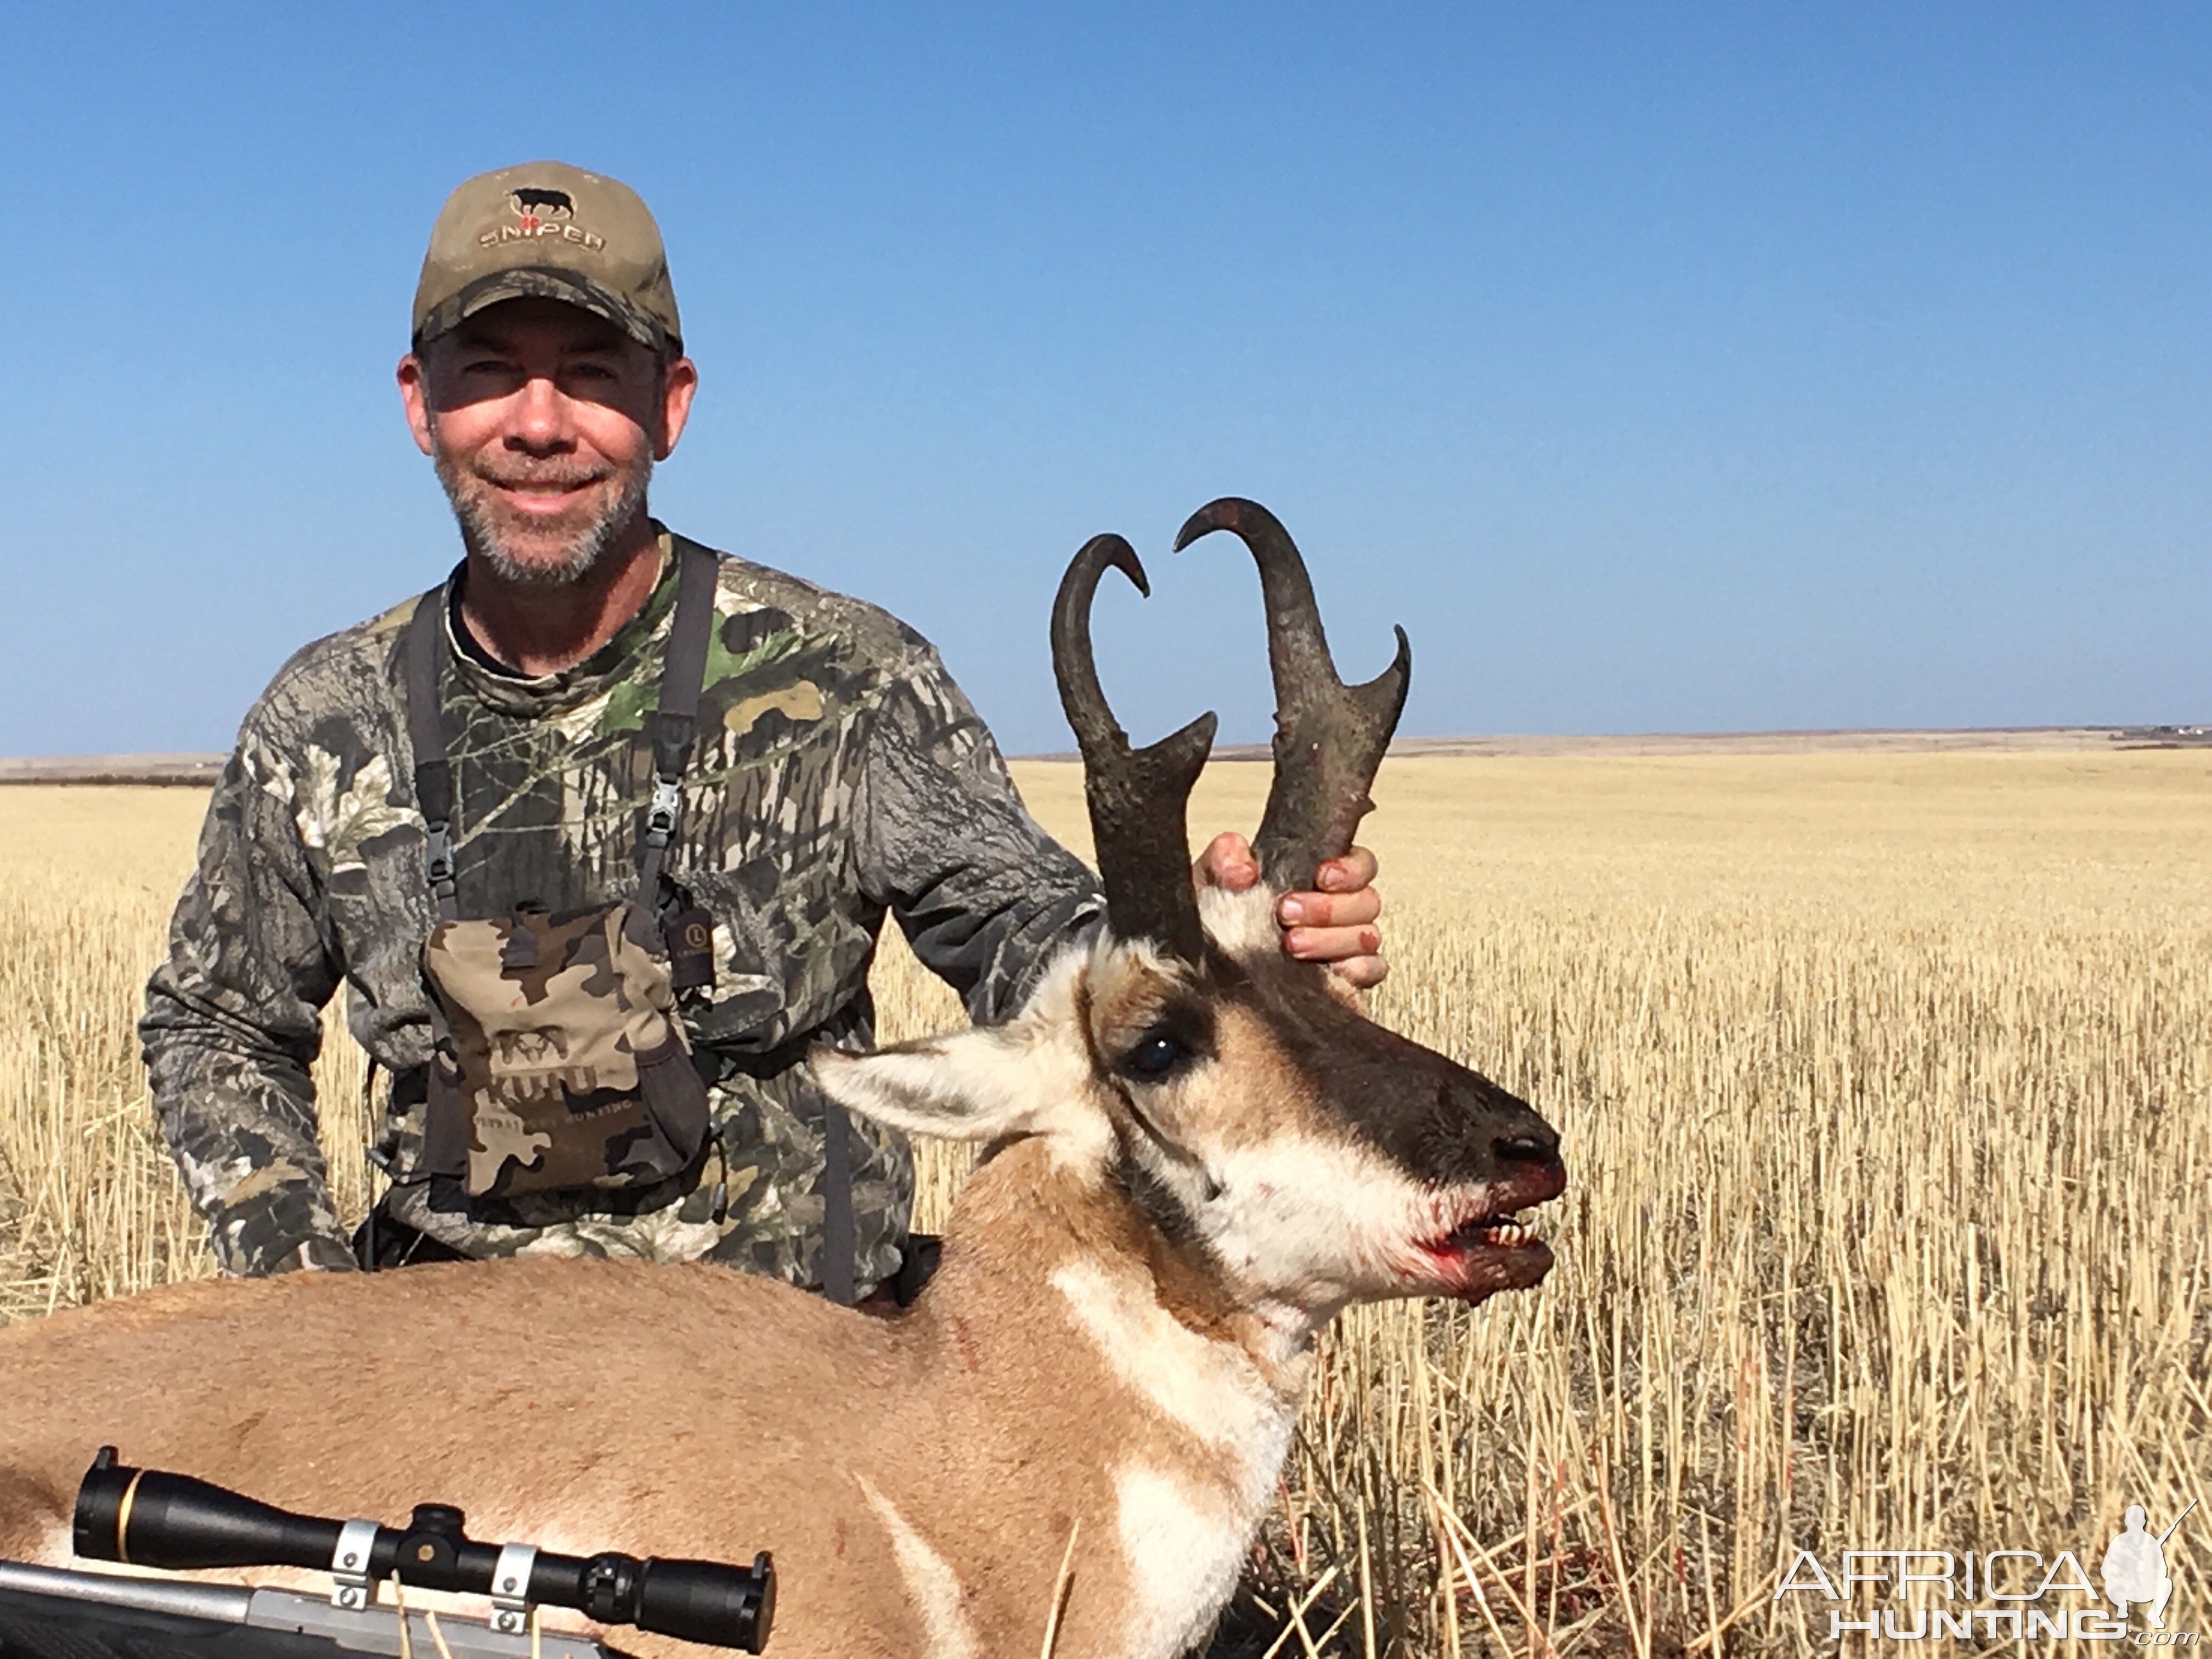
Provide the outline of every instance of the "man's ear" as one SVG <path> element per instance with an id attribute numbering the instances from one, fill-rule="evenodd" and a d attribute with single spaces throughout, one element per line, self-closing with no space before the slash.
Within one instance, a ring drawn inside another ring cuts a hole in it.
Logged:
<path id="1" fill-rule="evenodd" d="M 434 453 L 425 367 L 419 356 L 411 350 L 400 359 L 395 372 L 410 432 L 422 453 L 428 455 Z"/>
<path id="2" fill-rule="evenodd" d="M 670 361 L 661 371 L 659 409 L 655 412 L 659 424 L 652 435 L 656 461 L 665 461 L 673 452 L 687 422 L 698 381 L 697 368 L 689 357 L 679 355 Z"/>
<path id="3" fill-rule="evenodd" d="M 1079 1034 L 1018 1019 L 1006 1025 L 975 1029 L 898 1045 L 862 1056 L 819 1047 L 810 1055 L 814 1075 L 827 1094 L 848 1109 L 903 1132 L 963 1141 L 985 1141 L 1075 1127 L 1097 1115 L 1089 1098 L 1090 1066 Z"/>

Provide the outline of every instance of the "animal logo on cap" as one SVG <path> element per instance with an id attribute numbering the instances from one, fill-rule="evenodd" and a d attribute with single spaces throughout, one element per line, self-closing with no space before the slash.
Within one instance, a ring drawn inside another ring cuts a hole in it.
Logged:
<path id="1" fill-rule="evenodd" d="M 544 219 L 567 220 L 574 216 L 574 202 L 568 192 L 550 188 L 520 187 L 511 191 L 509 200 L 525 230 L 535 230 Z"/>

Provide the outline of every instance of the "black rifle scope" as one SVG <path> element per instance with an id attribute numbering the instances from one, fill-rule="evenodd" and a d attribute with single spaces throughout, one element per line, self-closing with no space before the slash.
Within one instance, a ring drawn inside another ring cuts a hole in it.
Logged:
<path id="1" fill-rule="evenodd" d="M 714 1562 L 602 1553 L 586 1559 L 532 1550 L 509 1559 L 527 1559 L 526 1583 L 495 1583 L 503 1547 L 465 1538 L 462 1510 L 442 1504 L 420 1504 L 404 1528 L 359 1525 L 354 1533 L 365 1559 L 337 1559 L 345 1522 L 290 1513 L 192 1477 L 119 1464 L 114 1447 L 102 1447 L 83 1478 L 74 1510 L 74 1544 L 80 1557 L 162 1569 L 288 1566 L 380 1582 L 396 1576 L 404 1585 L 574 1609 L 605 1625 L 624 1625 L 693 1642 L 762 1653 L 770 1629 L 776 1592 L 771 1555 L 761 1551 L 750 1568 Z"/>

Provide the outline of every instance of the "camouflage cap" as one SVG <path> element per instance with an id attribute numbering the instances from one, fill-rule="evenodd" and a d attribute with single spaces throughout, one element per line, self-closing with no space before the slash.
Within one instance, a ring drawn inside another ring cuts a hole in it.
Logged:
<path id="1" fill-rule="evenodd" d="M 414 302 L 411 337 L 417 349 L 477 313 L 505 300 L 532 296 L 558 299 L 602 316 L 649 348 L 680 347 L 681 327 L 660 234 L 649 210 L 633 190 L 617 180 L 548 161 L 506 167 L 470 178 L 452 191 L 433 228 Z"/>

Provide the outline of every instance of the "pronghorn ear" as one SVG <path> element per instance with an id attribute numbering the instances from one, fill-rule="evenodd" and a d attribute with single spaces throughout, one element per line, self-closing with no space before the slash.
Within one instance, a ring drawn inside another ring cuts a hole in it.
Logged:
<path id="1" fill-rule="evenodd" d="M 897 1045 L 863 1056 L 819 1048 L 811 1056 L 814 1075 L 825 1091 L 845 1108 L 898 1130 L 957 1140 L 983 1141 L 1072 1127 L 1097 1111 L 1088 1102 L 1089 1066 L 1079 1036 L 1019 1018 L 1006 1025 L 975 1029 Z"/>

